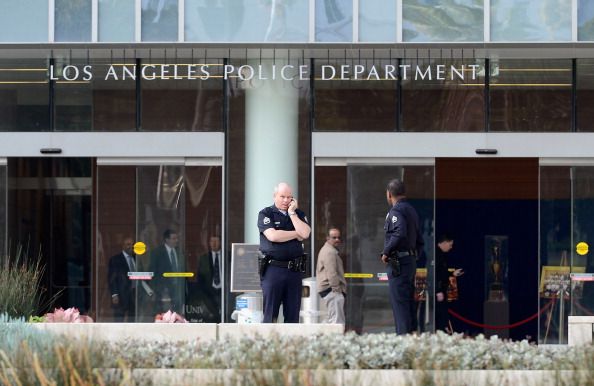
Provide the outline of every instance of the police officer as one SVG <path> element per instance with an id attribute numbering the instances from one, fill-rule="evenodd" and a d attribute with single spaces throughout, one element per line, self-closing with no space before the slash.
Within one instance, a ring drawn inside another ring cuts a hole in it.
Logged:
<path id="1" fill-rule="evenodd" d="M 405 197 L 405 187 L 402 181 L 395 179 L 388 183 L 386 191 L 387 200 L 391 207 L 386 217 L 384 228 L 385 232 L 384 248 L 380 259 L 386 263 L 392 309 L 396 325 L 396 334 L 402 334 L 411 333 L 417 328 L 414 298 L 414 283 L 416 271 L 416 259 L 423 247 L 423 240 L 420 231 L 418 214 Z"/>
<path id="2" fill-rule="evenodd" d="M 284 322 L 289 323 L 298 323 L 302 292 L 302 277 L 299 263 L 304 254 L 302 241 L 308 238 L 311 230 L 305 215 L 298 207 L 297 201 L 293 198 L 291 186 L 286 183 L 279 183 L 274 190 L 274 205 L 265 208 L 259 212 L 258 221 L 258 226 L 260 233 L 260 250 L 268 263 L 264 273 L 261 277 L 261 284 L 263 295 L 263 310 L 264 318 L 263 322 L 268 323 L 276 322 L 281 302 L 283 306 Z"/>

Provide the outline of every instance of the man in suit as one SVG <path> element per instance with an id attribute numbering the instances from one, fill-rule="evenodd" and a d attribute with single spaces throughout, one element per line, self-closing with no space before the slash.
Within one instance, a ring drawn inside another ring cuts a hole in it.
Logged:
<path id="1" fill-rule="evenodd" d="M 219 236 L 211 236 L 209 239 L 209 249 L 208 253 L 200 257 L 198 271 L 198 282 L 200 293 L 199 297 L 202 301 L 201 302 L 207 310 L 207 312 L 203 321 L 216 323 L 221 321 L 222 266 L 221 243 Z"/>
<path id="2" fill-rule="evenodd" d="M 111 305 L 115 322 L 134 322 L 136 302 L 136 285 L 132 281 L 128 279 L 128 271 L 136 271 L 135 262 L 135 257 L 133 251 L 133 238 L 127 237 L 123 240 L 122 251 L 110 258 L 108 269 L 108 282 L 111 295 Z"/>
<path id="3" fill-rule="evenodd" d="M 153 280 L 157 299 L 157 307 L 161 308 L 160 312 L 165 312 L 169 310 L 174 311 L 181 315 L 184 315 L 186 278 L 182 277 L 165 277 L 164 274 L 168 273 L 185 272 L 185 260 L 178 250 L 179 237 L 177 232 L 168 228 L 163 234 L 163 243 L 151 252 L 151 264 L 154 274 Z"/>

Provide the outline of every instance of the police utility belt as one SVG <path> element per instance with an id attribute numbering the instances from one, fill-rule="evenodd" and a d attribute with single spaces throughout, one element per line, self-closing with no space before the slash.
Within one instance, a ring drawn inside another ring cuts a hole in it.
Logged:
<path id="1" fill-rule="evenodd" d="M 398 251 L 391 253 L 388 257 L 388 264 L 392 269 L 392 273 L 394 277 L 395 277 L 399 276 L 401 272 L 400 261 L 401 258 L 411 256 L 416 258 L 416 252 L 414 251 Z"/>
<path id="2" fill-rule="evenodd" d="M 258 257 L 258 263 L 259 273 L 261 277 L 263 277 L 267 268 L 269 265 L 278 267 L 282 268 L 286 268 L 293 272 L 298 272 L 305 273 L 307 265 L 307 255 L 305 254 L 301 256 L 290 260 L 279 260 L 275 259 L 271 256 L 267 255 L 262 256 L 262 255 Z"/>

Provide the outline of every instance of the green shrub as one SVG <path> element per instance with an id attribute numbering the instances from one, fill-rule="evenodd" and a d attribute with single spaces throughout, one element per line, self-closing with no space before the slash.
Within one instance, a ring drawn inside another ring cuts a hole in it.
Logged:
<path id="1" fill-rule="evenodd" d="M 0 314 L 5 314 L 14 318 L 29 317 L 37 312 L 40 305 L 42 293 L 41 282 L 44 270 L 44 267 L 39 257 L 35 262 L 31 262 L 24 252 L 23 248 L 19 245 L 14 256 L 5 256 L 0 262 Z"/>

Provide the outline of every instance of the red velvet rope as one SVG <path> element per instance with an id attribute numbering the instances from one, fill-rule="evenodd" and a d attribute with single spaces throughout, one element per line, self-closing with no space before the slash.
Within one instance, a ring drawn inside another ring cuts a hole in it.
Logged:
<path id="1" fill-rule="evenodd" d="M 462 316 L 449 308 L 448 312 L 452 315 L 458 319 L 464 322 L 473 326 L 487 329 L 498 330 L 509 329 L 517 327 L 530 321 L 536 318 L 553 305 L 555 299 L 553 299 L 541 308 L 538 312 L 531 316 L 525 319 L 515 323 L 506 325 L 497 325 L 499 326 L 478 323 L 468 319 Z"/>

